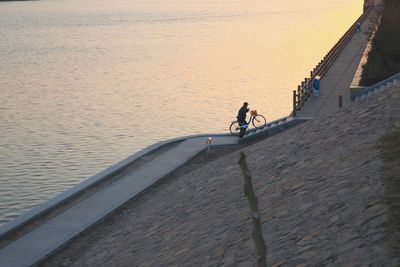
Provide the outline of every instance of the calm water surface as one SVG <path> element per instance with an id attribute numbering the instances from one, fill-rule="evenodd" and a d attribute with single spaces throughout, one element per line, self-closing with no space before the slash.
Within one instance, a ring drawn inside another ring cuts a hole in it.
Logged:
<path id="1" fill-rule="evenodd" d="M 216 0 L 195 1 L 191 0 L 112 0 L 87 0 L 43 1 L 31 2 L 4 2 L 0 4 L 0 225 L 137 151 L 159 140 L 195 133 L 224 132 L 244 100 L 272 120 L 286 115 L 290 112 L 292 91 L 361 13 L 362 0 L 258 0 L 254 1 Z"/>

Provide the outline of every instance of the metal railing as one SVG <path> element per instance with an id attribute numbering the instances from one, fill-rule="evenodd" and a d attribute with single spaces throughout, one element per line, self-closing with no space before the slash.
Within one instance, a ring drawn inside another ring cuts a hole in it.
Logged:
<path id="1" fill-rule="evenodd" d="M 356 31 L 357 24 L 362 23 L 374 7 L 371 6 L 362 14 L 346 32 L 332 48 L 328 52 L 323 58 L 310 73 L 310 77 L 301 82 L 297 89 L 293 91 L 293 110 L 290 116 L 296 116 L 296 111 L 299 111 L 306 101 L 312 92 L 312 83 L 315 77 L 318 76 L 322 77 L 324 76 L 343 50 L 347 45 L 353 36 Z"/>

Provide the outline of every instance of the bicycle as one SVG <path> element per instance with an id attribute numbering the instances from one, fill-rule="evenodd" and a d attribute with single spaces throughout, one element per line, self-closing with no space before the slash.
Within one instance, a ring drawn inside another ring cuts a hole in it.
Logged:
<path id="1" fill-rule="evenodd" d="M 247 124 L 247 127 L 250 123 L 251 122 L 254 127 L 254 128 L 258 129 L 262 128 L 266 126 L 266 119 L 263 115 L 259 114 L 258 114 L 256 110 L 255 110 L 250 111 L 251 116 Z M 232 135 L 239 135 L 240 131 L 240 126 L 237 120 L 233 121 L 232 121 L 229 128 Z"/>

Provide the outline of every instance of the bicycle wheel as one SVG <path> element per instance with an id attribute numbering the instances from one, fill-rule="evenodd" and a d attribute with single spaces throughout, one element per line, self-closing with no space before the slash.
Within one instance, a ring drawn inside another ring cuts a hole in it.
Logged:
<path id="1" fill-rule="evenodd" d="M 239 135 L 240 131 L 240 127 L 238 122 L 232 122 L 230 126 L 230 131 L 232 135 Z"/>
<path id="2" fill-rule="evenodd" d="M 266 126 L 266 118 L 262 115 L 257 115 L 252 119 L 252 123 L 255 128 L 258 129 L 262 128 Z"/>

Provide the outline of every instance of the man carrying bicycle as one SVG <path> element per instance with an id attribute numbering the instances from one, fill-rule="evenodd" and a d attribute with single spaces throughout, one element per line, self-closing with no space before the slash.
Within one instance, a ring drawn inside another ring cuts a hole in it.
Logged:
<path id="1" fill-rule="evenodd" d="M 249 110 L 248 107 L 249 104 L 246 102 L 244 102 L 242 107 L 239 110 L 237 118 L 240 128 L 239 138 L 241 138 L 243 137 L 245 133 L 247 128 L 248 128 L 248 124 L 246 120 L 246 115 Z"/>

